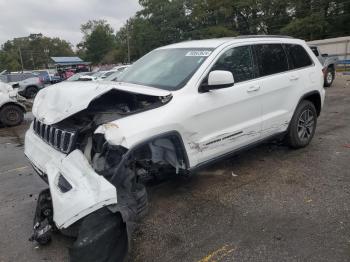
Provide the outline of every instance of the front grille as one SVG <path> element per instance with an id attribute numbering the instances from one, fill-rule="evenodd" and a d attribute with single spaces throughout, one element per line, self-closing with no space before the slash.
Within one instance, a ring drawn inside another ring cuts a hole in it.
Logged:
<path id="1" fill-rule="evenodd" d="M 75 145 L 75 143 L 77 131 L 70 131 L 61 129 L 56 126 L 52 125 L 47 125 L 42 123 L 36 119 L 34 119 L 33 123 L 33 127 L 35 134 L 36 134 L 44 141 L 55 148 L 56 149 L 64 153 L 70 153 L 73 149 Z"/>

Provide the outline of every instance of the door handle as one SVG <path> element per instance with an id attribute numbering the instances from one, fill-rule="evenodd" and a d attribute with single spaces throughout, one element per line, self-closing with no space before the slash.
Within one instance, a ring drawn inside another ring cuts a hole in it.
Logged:
<path id="1" fill-rule="evenodd" d="M 289 75 L 289 79 L 292 81 L 300 79 L 299 78 L 299 76 L 294 75 L 291 75 L 290 77 Z"/>
<path id="2" fill-rule="evenodd" d="M 250 86 L 247 90 L 248 94 L 250 92 L 255 92 L 259 90 L 260 89 L 260 85 L 252 85 L 254 86 Z"/>

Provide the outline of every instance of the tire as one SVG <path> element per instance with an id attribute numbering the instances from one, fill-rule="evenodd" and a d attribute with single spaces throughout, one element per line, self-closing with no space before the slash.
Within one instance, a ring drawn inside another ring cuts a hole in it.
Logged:
<path id="1" fill-rule="evenodd" d="M 128 250 L 128 240 L 126 226 L 122 219 L 121 215 L 119 213 L 115 214 L 110 211 L 106 208 L 102 208 L 89 215 L 83 220 L 79 230 L 79 234 L 77 239 L 74 243 L 69 253 L 71 262 L 93 262 L 97 261 L 102 262 L 120 262 L 125 261 Z"/>
<path id="2" fill-rule="evenodd" d="M 333 68 L 329 67 L 328 66 L 326 73 L 325 72 L 324 85 L 325 87 L 329 87 L 331 86 L 333 82 L 335 77 L 335 73 Z"/>
<path id="3" fill-rule="evenodd" d="M 34 98 L 38 92 L 38 88 L 34 86 L 30 86 L 26 88 L 25 97 L 31 99 L 29 98 Z"/>
<path id="4" fill-rule="evenodd" d="M 24 118 L 24 113 L 22 109 L 17 105 L 11 104 L 7 104 L 9 105 L 4 105 L 0 111 L 0 121 L 3 125 L 8 126 L 16 126 L 21 124 Z"/>
<path id="5" fill-rule="evenodd" d="M 311 141 L 314 135 L 316 129 L 317 123 L 317 113 L 315 107 L 313 103 L 307 100 L 303 100 L 297 107 L 291 121 L 288 129 L 287 140 L 289 146 L 296 149 L 298 148 L 302 148 L 308 145 Z"/>

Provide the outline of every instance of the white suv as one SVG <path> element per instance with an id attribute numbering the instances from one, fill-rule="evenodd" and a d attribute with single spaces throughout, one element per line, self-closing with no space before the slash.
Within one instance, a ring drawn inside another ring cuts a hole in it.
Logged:
<path id="1" fill-rule="evenodd" d="M 70 253 L 71 261 L 94 261 L 103 257 L 124 257 L 127 249 L 127 237 L 131 234 L 134 223 L 147 211 L 147 196 L 144 183 L 171 170 L 176 175 L 188 174 L 205 165 L 277 135 L 283 134 L 291 147 L 298 148 L 309 144 L 315 132 L 317 118 L 320 114 L 324 99 L 322 66 L 304 41 L 286 37 L 251 36 L 183 42 L 159 48 L 144 56 L 118 77 L 118 82 L 64 82 L 41 90 L 36 97 L 33 108 L 35 119 L 25 136 L 25 153 L 42 178 L 49 184 L 49 189 L 40 194 L 35 220 L 35 228 L 33 239 L 43 243 L 49 239 L 50 229 L 55 226 L 64 232 L 77 230 L 77 239 Z"/>

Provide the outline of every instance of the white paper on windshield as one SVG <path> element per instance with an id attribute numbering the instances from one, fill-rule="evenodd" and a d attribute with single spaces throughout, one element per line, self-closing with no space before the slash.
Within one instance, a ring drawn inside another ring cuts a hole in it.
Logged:
<path id="1" fill-rule="evenodd" d="M 189 51 L 186 55 L 187 56 L 203 57 L 207 57 L 213 52 L 211 51 L 205 50 L 201 50 L 195 51 L 197 50 L 191 50 L 193 51 Z"/>

